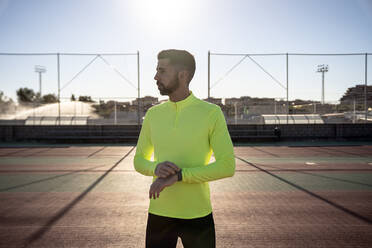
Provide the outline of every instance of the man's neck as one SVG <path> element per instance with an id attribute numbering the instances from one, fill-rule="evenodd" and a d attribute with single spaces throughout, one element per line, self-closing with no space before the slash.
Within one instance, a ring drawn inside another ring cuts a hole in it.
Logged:
<path id="1" fill-rule="evenodd" d="M 191 94 L 188 88 L 184 89 L 177 90 L 170 95 L 169 94 L 169 98 L 172 102 L 176 102 L 181 101 L 185 99 Z"/>

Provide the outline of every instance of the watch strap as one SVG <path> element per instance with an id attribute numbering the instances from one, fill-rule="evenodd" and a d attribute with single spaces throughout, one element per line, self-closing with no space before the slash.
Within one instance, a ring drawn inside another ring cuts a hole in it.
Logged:
<path id="1" fill-rule="evenodd" d="M 178 181 L 182 181 L 182 169 L 180 169 L 177 173 Z"/>

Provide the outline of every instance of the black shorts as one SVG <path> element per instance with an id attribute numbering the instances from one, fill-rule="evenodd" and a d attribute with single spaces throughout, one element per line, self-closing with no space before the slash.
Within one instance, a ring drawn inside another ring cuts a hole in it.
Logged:
<path id="1" fill-rule="evenodd" d="M 178 236 L 181 238 L 184 248 L 215 248 L 215 230 L 213 217 L 212 213 L 204 217 L 192 219 L 182 219 L 159 216 L 149 213 L 148 217 L 146 233 L 146 248 L 176 248 Z"/>

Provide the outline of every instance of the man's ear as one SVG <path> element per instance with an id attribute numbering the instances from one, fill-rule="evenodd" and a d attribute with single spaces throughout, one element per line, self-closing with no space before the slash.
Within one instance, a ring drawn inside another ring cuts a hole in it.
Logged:
<path id="1" fill-rule="evenodd" d="M 182 81 L 187 81 L 189 76 L 189 75 L 188 71 L 184 70 L 180 71 L 178 73 L 178 79 Z"/>

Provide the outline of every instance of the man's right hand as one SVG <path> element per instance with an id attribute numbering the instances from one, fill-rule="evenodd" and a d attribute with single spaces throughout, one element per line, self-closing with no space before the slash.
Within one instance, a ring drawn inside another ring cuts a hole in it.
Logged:
<path id="1" fill-rule="evenodd" d="M 157 177 L 161 178 L 165 178 L 171 175 L 173 175 L 177 173 L 180 169 L 178 166 L 173 163 L 168 161 L 164 161 L 164 162 L 157 164 L 157 165 L 154 172 Z"/>

